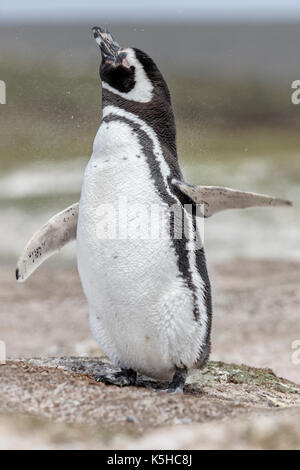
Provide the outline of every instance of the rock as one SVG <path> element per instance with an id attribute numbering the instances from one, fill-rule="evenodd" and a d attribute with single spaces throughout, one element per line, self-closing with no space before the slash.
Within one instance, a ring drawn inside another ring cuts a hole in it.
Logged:
<path id="1" fill-rule="evenodd" d="M 126 416 L 126 421 L 129 423 L 134 423 L 135 422 L 134 418 L 130 417 L 131 416 Z"/>
<path id="2" fill-rule="evenodd" d="M 294 423 L 294 416 L 300 416 L 300 386 L 276 376 L 271 370 L 212 361 L 202 370 L 193 370 L 188 379 L 183 395 L 169 395 L 162 390 L 166 385 L 140 376 L 138 386 L 120 388 L 95 382 L 91 376 L 113 367 L 106 358 L 93 358 L 63 357 L 50 359 L 39 358 L 8 362 L 0 367 L 0 446 L 5 447 L 7 440 L 1 432 L 1 422 L 7 420 L 13 421 L 21 414 L 27 416 L 26 420 L 48 420 L 66 427 L 67 436 L 72 436 L 65 445 L 70 447 L 78 438 L 84 448 L 109 448 L 117 443 L 120 448 L 131 448 L 135 445 L 162 448 L 171 448 L 213 447 L 230 446 L 230 435 L 234 441 L 231 445 L 259 448 L 266 444 L 272 446 L 280 441 L 279 433 L 272 431 L 272 423 L 279 420 L 279 413 L 285 412 L 281 428 L 285 433 L 282 446 L 287 445 L 300 446 L 300 433 L 293 428 L 288 432 L 290 421 Z M 51 447 L 53 444 L 42 423 L 46 442 L 37 441 L 37 446 Z M 111 436 L 109 441 L 102 436 Z M 93 437 L 96 432 L 97 444 Z"/>

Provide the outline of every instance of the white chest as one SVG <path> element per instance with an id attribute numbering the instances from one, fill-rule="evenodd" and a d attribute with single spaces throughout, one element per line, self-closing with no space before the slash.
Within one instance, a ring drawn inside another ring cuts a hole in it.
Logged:
<path id="1" fill-rule="evenodd" d="M 184 361 L 188 365 L 194 361 L 198 351 L 199 325 L 194 321 L 192 297 L 179 274 L 178 261 L 172 241 L 167 235 L 169 219 L 151 217 L 154 208 L 163 208 L 164 204 L 152 178 L 147 155 L 138 137 L 127 122 L 113 121 L 101 125 L 95 140 L 93 155 L 86 169 L 80 204 L 77 239 L 78 249 L 78 267 L 83 286 L 89 305 L 92 330 L 101 347 L 118 364 L 136 369 L 155 376 L 167 376 L 174 366 Z"/>

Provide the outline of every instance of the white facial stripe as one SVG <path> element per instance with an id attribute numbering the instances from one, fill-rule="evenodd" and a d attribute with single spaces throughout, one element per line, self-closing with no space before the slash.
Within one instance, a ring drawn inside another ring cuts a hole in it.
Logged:
<path id="1" fill-rule="evenodd" d="M 121 92 L 114 88 L 104 81 L 102 83 L 102 87 L 107 90 L 124 98 L 131 101 L 144 102 L 142 103 L 150 102 L 153 96 L 153 86 L 150 80 L 147 76 L 145 72 L 141 63 L 136 59 L 135 53 L 133 49 L 126 49 L 125 52 L 127 52 L 127 59 L 130 66 L 135 66 L 135 85 L 133 89 L 127 93 Z"/>
<path id="2" fill-rule="evenodd" d="M 208 316 L 205 301 L 205 285 L 200 275 L 196 266 L 196 255 L 193 249 L 193 229 L 192 222 L 187 216 L 186 218 L 189 223 L 190 244 L 189 255 L 189 263 L 193 280 L 196 290 L 196 294 L 199 305 L 200 313 L 200 317 L 199 321 L 200 325 L 200 333 L 195 347 L 200 348 L 202 351 L 205 346 L 205 341 L 208 323 Z M 180 202 L 176 196 L 172 193 L 169 187 L 168 180 L 170 173 L 170 169 L 165 159 L 158 139 L 153 129 L 137 116 L 120 108 L 111 105 L 105 107 L 103 111 L 103 117 L 113 114 L 124 117 L 141 126 L 141 129 L 146 133 L 153 143 L 153 148 L 154 154 L 159 162 L 160 170 L 164 180 L 165 186 L 169 194 L 180 204 Z"/>

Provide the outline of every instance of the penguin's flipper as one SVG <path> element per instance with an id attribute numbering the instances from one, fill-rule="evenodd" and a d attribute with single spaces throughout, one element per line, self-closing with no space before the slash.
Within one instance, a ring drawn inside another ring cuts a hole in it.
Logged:
<path id="1" fill-rule="evenodd" d="M 17 281 L 22 282 L 26 280 L 45 260 L 58 251 L 65 245 L 76 238 L 79 204 L 80 203 L 75 203 L 53 217 L 38 231 L 31 237 L 17 263 L 16 276 Z"/>
<path id="2" fill-rule="evenodd" d="M 189 197 L 192 201 L 198 205 L 199 209 L 199 216 L 209 217 L 218 212 L 229 209 L 242 209 L 261 206 L 291 206 L 293 203 L 287 200 L 280 199 L 265 195 L 249 192 L 239 191 L 224 187 L 191 185 L 173 178 L 172 182 L 180 191 Z"/>

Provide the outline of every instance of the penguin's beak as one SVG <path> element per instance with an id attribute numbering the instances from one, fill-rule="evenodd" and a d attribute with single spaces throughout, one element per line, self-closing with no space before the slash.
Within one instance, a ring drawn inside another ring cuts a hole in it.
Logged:
<path id="1" fill-rule="evenodd" d="M 102 56 L 102 59 L 108 59 L 114 61 L 116 60 L 118 52 L 120 48 L 119 44 L 118 44 L 109 32 L 100 27 L 93 27 L 92 29 L 94 37 L 96 41 L 100 48 Z"/>

